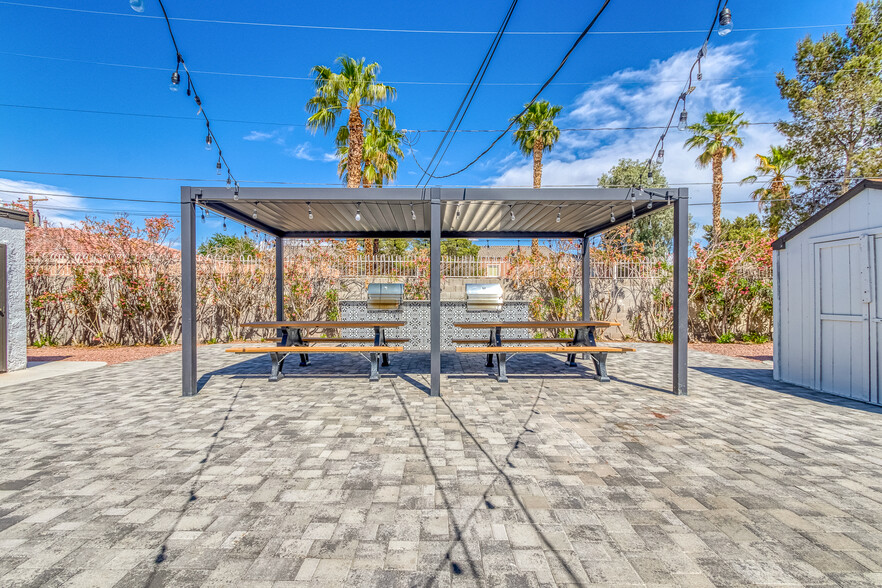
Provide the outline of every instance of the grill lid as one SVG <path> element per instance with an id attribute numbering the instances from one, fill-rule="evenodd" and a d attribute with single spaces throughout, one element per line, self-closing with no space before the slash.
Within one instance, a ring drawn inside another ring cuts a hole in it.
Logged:
<path id="1" fill-rule="evenodd" d="M 466 292 L 467 310 L 475 311 L 480 310 L 486 310 L 497 311 L 501 310 L 503 302 L 503 290 L 501 284 L 466 284 Z"/>
<path id="2" fill-rule="evenodd" d="M 383 310 L 394 309 L 398 309 L 403 298 L 404 290 L 404 284 L 398 283 L 372 283 L 368 285 L 367 294 L 367 305 L 368 309 Z"/>

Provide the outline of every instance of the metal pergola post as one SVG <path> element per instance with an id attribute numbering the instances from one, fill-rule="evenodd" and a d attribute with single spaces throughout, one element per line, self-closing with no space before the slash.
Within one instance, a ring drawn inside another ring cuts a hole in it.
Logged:
<path id="1" fill-rule="evenodd" d="M 284 255 L 283 238 L 278 236 L 275 239 L 275 289 L 276 321 L 284 321 Z M 281 330 L 279 330 L 276 336 L 281 336 Z"/>
<path id="2" fill-rule="evenodd" d="M 688 325 L 688 259 L 689 237 L 688 200 L 688 188 L 679 188 L 674 203 L 673 276 L 673 392 L 678 395 L 684 395 L 688 394 L 687 383 Z"/>
<path id="3" fill-rule="evenodd" d="M 183 187 L 181 192 L 181 265 L 182 303 L 182 396 L 195 396 L 197 392 L 197 359 L 196 355 L 197 347 L 196 290 L 196 245 L 195 204 L 189 187 Z"/>
<path id="4" fill-rule="evenodd" d="M 590 304 L 590 251 L 589 238 L 586 234 L 582 241 L 582 306 L 582 320 L 590 320 L 591 313 Z"/>
<path id="5" fill-rule="evenodd" d="M 441 234 L 441 211 L 440 188 L 432 188 L 430 193 L 430 316 L 431 344 L 430 375 L 430 396 L 440 396 L 441 378 L 441 250 L 440 246 Z"/>

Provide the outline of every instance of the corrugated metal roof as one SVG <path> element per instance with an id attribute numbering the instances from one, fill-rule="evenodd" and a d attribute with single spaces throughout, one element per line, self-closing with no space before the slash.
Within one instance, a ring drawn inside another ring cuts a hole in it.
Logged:
<path id="1" fill-rule="evenodd" d="M 429 236 L 431 215 L 428 190 L 393 189 L 321 190 L 270 188 L 241 189 L 238 199 L 234 200 L 230 192 L 216 188 L 190 188 L 199 204 L 268 233 L 291 238 L 324 237 Z M 580 237 L 587 233 L 594 234 L 660 209 L 665 203 L 663 195 L 656 194 L 651 204 L 649 195 L 641 194 L 632 205 L 627 189 L 591 189 L 569 190 L 545 189 L 444 189 L 440 192 L 441 232 L 444 237 L 487 237 L 502 236 L 526 238 L 532 236 Z M 667 189 L 667 193 L 676 198 L 676 189 Z"/>

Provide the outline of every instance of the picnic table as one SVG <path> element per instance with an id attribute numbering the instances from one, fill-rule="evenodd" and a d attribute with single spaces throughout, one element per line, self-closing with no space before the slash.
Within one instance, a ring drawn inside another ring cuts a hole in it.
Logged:
<path id="1" fill-rule="evenodd" d="M 309 351 L 335 353 L 370 353 L 371 369 L 370 379 L 374 381 L 379 379 L 378 369 L 379 365 L 378 354 L 382 355 L 382 366 L 389 366 L 388 352 L 402 351 L 403 348 L 390 346 L 387 341 L 385 331 L 390 328 L 397 328 L 405 325 L 405 321 L 270 321 L 262 322 L 242 323 L 242 327 L 260 329 L 277 329 L 282 337 L 276 340 L 278 344 L 273 348 L 249 348 L 228 350 L 237 353 L 260 352 L 269 352 L 273 363 L 271 380 L 276 380 L 281 376 L 284 360 L 288 353 L 296 352 L 300 354 L 301 366 L 309 366 Z M 303 331 L 314 329 L 344 329 L 346 328 L 373 328 L 374 334 L 371 346 L 329 347 L 308 347 L 309 343 L 327 342 L 348 343 L 371 342 L 371 339 L 334 337 L 304 337 Z M 388 342 L 403 342 L 407 339 L 393 339 Z"/>
<path id="2" fill-rule="evenodd" d="M 498 380 L 503 382 L 507 381 L 505 366 L 506 350 L 515 353 L 531 352 L 536 353 L 547 353 L 575 348 L 567 354 L 567 365 L 576 366 L 575 357 L 577 352 L 589 354 L 594 362 L 597 378 L 601 381 L 609 381 L 606 371 L 606 354 L 611 352 L 615 353 L 635 350 L 628 348 L 602 347 L 597 345 L 595 333 L 596 329 L 620 326 L 619 322 L 605 321 L 495 321 L 493 322 L 464 322 L 454 323 L 455 327 L 466 329 L 486 329 L 490 331 L 486 347 L 472 348 L 457 348 L 457 352 L 472 353 L 487 353 L 487 367 L 493 367 L 493 355 L 497 355 L 497 363 L 499 370 Z M 572 340 L 564 338 L 543 339 L 503 339 L 501 332 L 505 329 L 571 329 L 575 332 Z M 507 347 L 502 343 L 534 343 L 534 345 L 522 347 Z M 456 339 L 453 343 L 483 343 L 483 340 Z M 565 347 L 557 346 L 536 346 L 535 343 L 564 343 Z"/>

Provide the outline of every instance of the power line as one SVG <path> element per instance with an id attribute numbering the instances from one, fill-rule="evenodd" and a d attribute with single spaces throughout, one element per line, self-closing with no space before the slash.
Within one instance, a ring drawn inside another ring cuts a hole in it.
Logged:
<path id="1" fill-rule="evenodd" d="M 167 67 L 128 64 L 40 55 L 6 51 L 0 51 L 0 55 L 5 55 L 17 57 L 123 68 L 154 71 L 170 71 Z M 657 84 L 680 84 L 683 80 L 655 80 L 634 79 L 610 82 L 604 81 L 565 82 L 552 82 L 549 86 L 599 86 L 644 85 L 648 83 Z M 267 74 L 259 74 L 202 70 L 190 70 L 192 74 L 300 81 L 315 83 L 315 79 L 310 77 Z M 461 81 L 431 81 L 409 80 L 399 81 L 389 80 L 381 83 L 389 85 L 450 86 L 467 86 L 471 82 Z M 706 82 L 724 83 L 728 81 L 743 79 L 764 79 L 779 72 L 775 71 L 759 72 L 765 75 L 748 75 L 713 78 L 702 78 Z M 537 86 L 536 82 L 483 82 L 482 86 L 512 87 L 523 86 Z M 862 71 L 878 71 L 878 68 L 852 68 L 842 73 L 850 73 Z M 833 74 L 840 73 L 841 69 L 814 73 L 818 74 Z"/>
<path id="2" fill-rule="evenodd" d="M 308 25 L 285 23 L 278 23 L 173 17 L 170 21 L 209 24 L 319 30 L 358 32 L 461 35 L 496 35 L 495 31 L 445 30 L 437 29 L 410 29 L 351 27 L 320 25 Z M 129 17 L 147 19 L 161 19 L 161 16 L 142 15 L 54 6 L 50 6 L 2 0 L 0 4 L 23 7 L 108 16 Z M 767 27 L 738 28 L 742 32 L 755 32 L 778 31 L 855 26 L 866 26 L 878 24 L 874 22 L 866 23 L 845 23 L 798 25 Z M 589 34 L 596 35 L 691 34 L 705 32 L 701 29 L 683 29 L 679 30 L 636 30 L 594 31 Z M 518 36 L 576 36 L 581 34 L 577 31 L 507 31 L 505 35 Z"/>
<path id="3" fill-rule="evenodd" d="M 610 0 L 605 0 L 601 7 L 564 56 L 560 63 L 518 115 L 513 118 L 507 128 L 494 139 L 488 147 L 475 158 L 462 168 L 454 172 L 440 176 L 430 175 L 435 179 L 442 179 L 456 175 L 465 171 L 490 151 L 507 133 L 549 85 L 562 69 L 573 52 L 589 32 L 605 10 L 610 2 Z M 412 147 L 410 152 L 413 154 Z"/>
<path id="4" fill-rule="evenodd" d="M 431 173 L 425 170 L 417 183 L 418 188 L 427 174 L 432 177 L 447 151 L 464 119 L 474 99 L 504 34 L 518 1 L 513 0 L 496 34 L 467 90 L 434 153 L 426 168 L 430 168 L 436 160 L 435 167 Z M 440 152 L 443 145 L 445 150 Z M 449 134 L 453 128 L 453 135 Z"/>
<path id="5" fill-rule="evenodd" d="M 182 120 L 194 120 L 190 117 L 171 115 L 144 113 L 134 113 L 115 111 L 106 111 L 86 109 L 52 107 L 33 105 L 10 104 L 0 103 L 1 107 L 77 113 L 105 115 Z M 560 132 L 613 131 L 651 130 L 665 128 L 661 124 L 656 126 L 582 127 L 560 128 Z M 255 121 L 232 119 L 213 119 L 218 122 L 257 125 L 262 125 L 306 128 L 305 124 L 265 121 Z M 458 129 L 456 133 L 486 133 L 515 132 L 503 129 Z M 401 129 L 402 132 L 435 133 L 444 133 L 445 129 Z M 747 123 L 748 126 L 778 124 L 776 120 L 767 122 L 755 122 Z"/>

